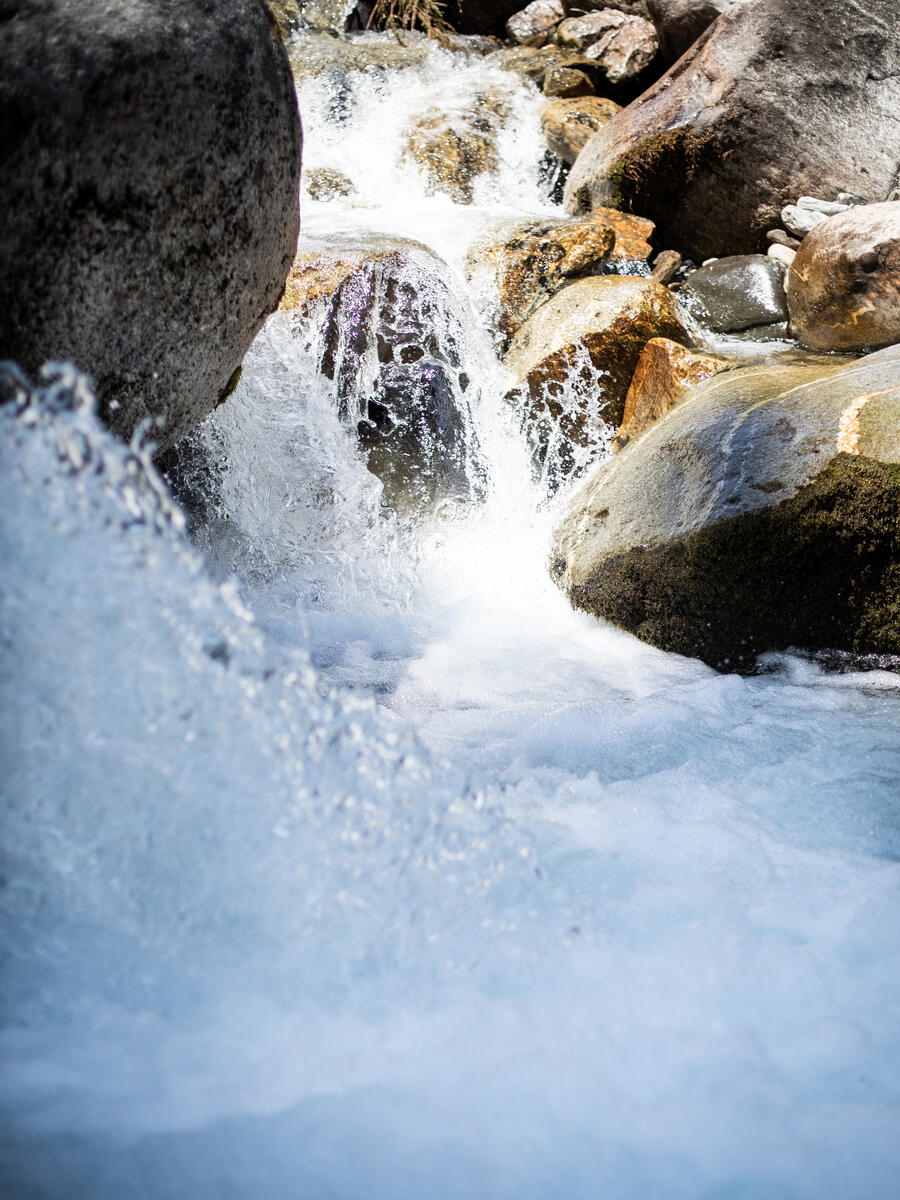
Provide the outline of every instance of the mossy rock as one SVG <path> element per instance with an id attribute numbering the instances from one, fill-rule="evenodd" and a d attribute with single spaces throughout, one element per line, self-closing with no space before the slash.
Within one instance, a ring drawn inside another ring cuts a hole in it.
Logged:
<path id="1" fill-rule="evenodd" d="M 784 364 L 741 368 L 699 383 L 689 398 L 599 471 L 576 497 L 556 534 L 551 571 L 575 606 L 606 619 L 660 648 L 700 658 L 720 670 L 753 671 L 759 653 L 789 648 L 842 650 L 856 654 L 900 654 L 900 347 L 853 362 L 810 356 Z"/>

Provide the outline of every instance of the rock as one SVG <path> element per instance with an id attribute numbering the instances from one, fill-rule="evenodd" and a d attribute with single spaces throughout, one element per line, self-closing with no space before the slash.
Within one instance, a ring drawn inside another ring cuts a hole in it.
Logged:
<path id="1" fill-rule="evenodd" d="M 729 6 L 702 40 L 635 103 L 598 131 L 581 153 L 566 186 L 566 209 L 576 215 L 600 204 L 640 213 L 655 221 L 662 241 L 699 261 L 714 255 L 757 252 L 766 230 L 777 224 L 782 207 L 797 194 L 857 189 L 885 196 L 893 185 L 900 132 L 900 33 L 895 0 L 861 0 L 850 7 L 841 0 L 823 0 L 817 4 L 786 4 L 781 0 L 754 0 Z"/>
<path id="2" fill-rule="evenodd" d="M 595 221 L 564 220 L 521 223 L 506 232 L 499 240 L 478 243 L 471 248 L 467 260 L 467 275 L 471 280 L 488 268 L 499 298 L 500 314 L 497 324 L 500 333 L 506 341 L 537 308 L 573 279 L 599 271 L 603 262 L 613 247 L 615 234 L 612 229 Z"/>
<path id="3" fill-rule="evenodd" d="M 801 209 L 822 213 L 826 215 L 833 215 L 846 210 L 850 206 L 844 203 L 829 201 L 810 196 L 802 196 L 796 201 L 796 206 Z"/>
<path id="4" fill-rule="evenodd" d="M 802 345 L 811 349 L 854 351 L 900 342 L 900 201 L 855 207 L 825 220 L 804 239 L 791 266 L 788 282 L 788 298 L 792 332 Z"/>
<path id="5" fill-rule="evenodd" d="M 779 244 L 791 249 L 797 249 L 801 243 L 798 240 L 789 236 L 781 229 L 773 229 L 766 232 L 766 238 L 770 243 Z"/>
<path id="6" fill-rule="evenodd" d="M 784 226 L 790 233 L 801 239 L 826 218 L 825 213 L 793 205 L 788 205 L 781 210 L 781 219 Z"/>
<path id="7" fill-rule="evenodd" d="M 655 228 L 652 222 L 646 219 L 612 209 L 601 207 L 594 210 L 591 214 L 592 219 L 613 229 L 615 233 L 615 243 L 611 261 L 615 263 L 619 273 L 629 273 L 621 271 L 622 265 L 646 262 L 652 252 L 649 240 Z"/>
<path id="8" fill-rule="evenodd" d="M 582 50 L 620 23 L 625 14 L 619 13 L 612 7 L 605 7 L 578 17 L 571 17 L 561 22 L 555 33 L 555 41 L 562 47 L 575 50 Z"/>
<path id="9" fill-rule="evenodd" d="M 539 45 L 550 39 L 556 26 L 565 16 L 565 9 L 561 0 L 533 0 L 526 7 L 509 18 L 506 24 L 506 31 L 510 40 L 519 44 Z"/>
<path id="10" fill-rule="evenodd" d="M 402 43 L 393 35 L 366 33 L 347 38 L 338 38 L 325 33 L 307 31 L 291 37 L 286 46 L 295 80 L 299 83 L 316 76 L 327 75 L 338 81 L 349 72 L 363 71 L 370 73 L 404 69 L 421 65 L 428 58 L 433 45 L 427 38 L 405 33 Z"/>
<path id="11" fill-rule="evenodd" d="M 402 516 L 417 517 L 445 501 L 468 501 L 481 495 L 483 476 L 471 413 L 471 384 L 462 362 L 463 330 L 457 314 L 458 307 L 444 280 L 448 274 L 447 264 L 418 242 L 375 234 L 355 238 L 331 234 L 318 242 L 304 241 L 289 278 L 281 309 L 298 317 L 297 332 L 308 338 L 310 323 L 318 332 L 315 353 L 320 374 L 332 384 L 335 407 L 345 424 L 357 435 L 370 471 L 383 481 L 385 502 Z"/>
<path id="12" fill-rule="evenodd" d="M 357 0 L 267 0 L 268 5 L 283 31 L 289 32 L 298 28 L 307 28 L 322 32 L 341 34 L 347 27 L 350 16 L 356 6 Z"/>
<path id="13" fill-rule="evenodd" d="M 614 451 L 620 450 L 688 396 L 691 389 L 705 379 L 735 366 L 736 360 L 692 350 L 666 338 L 654 338 L 646 343 L 639 359 L 626 397 L 621 427 L 612 444 Z"/>
<path id="14" fill-rule="evenodd" d="M 314 168 L 303 172 L 303 182 L 306 190 L 311 199 L 318 201 L 326 201 L 341 197 L 346 198 L 356 193 L 356 188 L 350 179 L 340 171 L 330 168 Z"/>
<path id="15" fill-rule="evenodd" d="M 735 0 L 647 0 L 650 18 L 655 25 L 663 58 L 667 65 L 672 64 L 686 52 L 718 17 Z"/>
<path id="16" fill-rule="evenodd" d="M 546 96 L 567 98 L 589 96 L 594 94 L 594 88 L 590 79 L 583 71 L 566 67 L 555 67 L 547 70 L 544 77 L 542 90 Z"/>
<path id="17" fill-rule="evenodd" d="M 653 25 L 639 17 L 627 15 L 608 9 L 594 15 L 605 18 L 607 29 L 583 50 L 584 57 L 596 60 L 603 70 L 608 84 L 614 87 L 631 83 L 643 74 L 657 56 L 658 42 Z"/>
<path id="18" fill-rule="evenodd" d="M 48 0 L 16 7 L 16 16 L 2 23 L 3 70 L 0 74 L 0 161 L 2 165 L 3 219 L 0 228 L 0 359 L 15 359 L 32 375 L 46 360 L 69 359 L 94 377 L 102 416 L 115 431 L 128 438 L 144 417 L 159 418 L 152 436 L 164 449 L 212 411 L 267 315 L 277 306 L 296 245 L 301 136 L 290 72 L 276 32 L 256 0 L 224 0 L 213 9 L 166 0 L 133 0 L 125 9 L 88 0 Z"/>
<path id="19" fill-rule="evenodd" d="M 514 335 L 504 362 L 520 384 L 521 401 L 529 423 L 538 461 L 542 461 L 551 434 L 565 443 L 558 457 L 561 476 L 572 470 L 577 457 L 572 448 L 591 446 L 603 424 L 620 425 L 631 377 L 646 343 L 656 336 L 689 342 L 687 317 L 673 294 L 653 281 L 637 277 L 608 275 L 581 279 L 565 287 L 534 312 Z"/>
<path id="20" fill-rule="evenodd" d="M 414 117 L 410 124 L 401 160 L 413 163 L 424 174 L 429 191 L 447 194 L 457 202 L 471 203 L 473 198 L 472 184 L 478 175 L 494 170 L 497 165 L 496 133 L 509 116 L 508 108 L 499 97 L 484 93 L 473 96 L 471 107 L 457 112 L 447 112 L 434 108 Z"/>
<path id="21" fill-rule="evenodd" d="M 540 85 L 548 71 L 562 65 L 565 60 L 573 57 L 555 45 L 547 45 L 542 47 L 524 46 L 505 47 L 492 53 L 488 58 L 488 62 L 505 70 L 520 74 Z"/>
<path id="22" fill-rule="evenodd" d="M 716 332 L 735 332 L 788 320 L 788 311 L 783 281 L 784 271 L 781 265 L 763 254 L 722 258 L 690 275 L 681 290 L 697 299 L 705 311 L 704 322 Z"/>
<path id="23" fill-rule="evenodd" d="M 853 193 L 843 192 L 837 193 L 837 202 L 849 206 L 865 204 L 870 202 L 867 198 Z"/>
<path id="24" fill-rule="evenodd" d="M 682 265 L 682 257 L 677 251 L 667 250 L 657 255 L 652 264 L 652 278 L 658 283 L 665 286 L 671 282 Z"/>
<path id="25" fill-rule="evenodd" d="M 774 243 L 768 247 L 767 256 L 787 268 L 791 267 L 796 256 L 796 250 L 779 243 Z"/>
<path id="26" fill-rule="evenodd" d="M 549 103 L 542 113 L 542 129 L 550 150 L 571 165 L 592 135 L 621 110 L 619 105 L 608 99 L 597 97 L 585 97 L 573 99 L 560 99 Z"/>
<path id="27" fill-rule="evenodd" d="M 590 12 L 608 9 L 614 9 L 630 15 L 635 15 L 649 20 L 650 18 L 647 0 L 581 0 L 580 4 L 572 7 L 585 12 Z"/>
<path id="28" fill-rule="evenodd" d="M 710 378 L 693 389 L 689 403 L 678 406 L 598 471 L 575 498 L 555 537 L 551 571 L 575 606 L 604 618 L 663 649 L 698 657 L 718 669 L 752 671 L 759 653 L 790 647 L 898 654 L 900 640 L 900 348 L 893 347 L 847 365 L 831 360 L 745 367 Z"/>

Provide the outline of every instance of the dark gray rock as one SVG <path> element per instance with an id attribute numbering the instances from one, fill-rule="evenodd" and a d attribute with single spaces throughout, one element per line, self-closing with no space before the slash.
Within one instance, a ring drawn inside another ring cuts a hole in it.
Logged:
<path id="1" fill-rule="evenodd" d="M 650 17 L 656 27 L 662 56 L 667 64 L 673 63 L 685 53 L 690 47 L 734 0 L 647 0 Z"/>
<path id="2" fill-rule="evenodd" d="M 715 255 L 750 253 L 761 249 L 766 230 L 780 224 L 781 209 L 802 193 L 832 196 L 842 189 L 884 199 L 895 184 L 900 128 L 900 29 L 896 0 L 820 0 L 819 4 L 767 0 L 744 0 L 729 7 L 696 46 L 640 98 L 591 137 L 572 170 L 566 188 L 566 206 L 573 215 L 600 205 L 636 212 L 655 221 L 660 242 L 701 261 Z"/>
<path id="3" fill-rule="evenodd" d="M 682 292 L 694 297 L 702 306 L 701 318 L 711 329 L 722 332 L 737 332 L 759 326 L 781 323 L 789 320 L 784 285 L 784 266 L 780 263 L 761 254 L 723 258 L 701 268 L 689 276 L 682 287 Z"/>
<path id="4" fill-rule="evenodd" d="M 447 0 L 445 7 L 445 14 L 450 23 L 461 33 L 504 36 L 506 21 L 523 6 L 521 0 Z"/>
<path id="5" fill-rule="evenodd" d="M 103 416 L 116 431 L 128 437 L 145 415 L 162 419 L 153 436 L 163 445 L 171 444 L 212 410 L 267 315 L 277 306 L 296 245 L 301 135 L 291 75 L 277 32 L 258 0 L 217 0 L 213 5 L 175 0 L 7 0 L 0 23 L 3 69 L 0 78 L 0 358 L 16 358 L 31 374 L 47 359 L 70 359 L 95 378 Z"/>

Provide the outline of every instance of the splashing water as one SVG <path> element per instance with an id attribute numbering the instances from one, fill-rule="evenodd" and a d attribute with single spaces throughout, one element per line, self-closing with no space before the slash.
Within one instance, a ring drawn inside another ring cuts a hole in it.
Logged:
<path id="1" fill-rule="evenodd" d="M 314 206 L 314 233 L 360 227 L 413 234 L 444 258 L 441 321 L 464 367 L 488 488 L 483 500 L 409 524 L 394 515 L 321 371 L 325 314 L 272 318 L 247 359 L 239 389 L 197 434 L 192 540 L 143 447 L 121 445 L 98 425 L 89 388 L 69 367 L 53 367 L 38 387 L 7 371 L 0 410 L 0 620 L 4 829 L 0 1193 L 16 1200 L 238 1198 L 610 1198 L 893 1197 L 900 1168 L 900 744 L 898 676 L 884 671 L 829 676 L 797 657 L 773 657 L 771 673 L 745 680 L 660 652 L 572 611 L 545 575 L 546 542 L 561 503 L 536 476 L 481 304 L 461 276 L 466 248 L 501 208 L 454 205 L 411 185 L 405 209 Z M 317 140 L 319 80 L 301 88 L 310 161 L 346 168 L 378 122 L 403 124 L 415 92 L 492 84 L 493 68 L 468 64 L 449 79 L 443 54 L 418 69 L 348 83 L 363 98 L 340 138 Z M 524 145 L 535 139 L 537 98 L 506 80 Z M 521 210 L 541 206 L 537 153 L 514 191 Z"/>

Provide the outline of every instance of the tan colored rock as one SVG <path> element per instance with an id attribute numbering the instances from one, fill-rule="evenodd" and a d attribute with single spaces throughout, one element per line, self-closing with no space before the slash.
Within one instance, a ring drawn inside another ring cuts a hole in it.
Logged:
<path id="1" fill-rule="evenodd" d="M 511 41 L 521 44 L 539 45 L 550 38 L 559 22 L 565 18 L 566 13 L 562 0 L 532 0 L 532 2 L 509 18 L 506 24 L 507 34 Z"/>
<path id="2" fill-rule="evenodd" d="M 557 99 L 548 104 L 542 115 L 542 127 L 549 149 L 571 166 L 592 135 L 621 110 L 620 106 L 611 100 L 594 96 L 571 99 Z"/>
<path id="3" fill-rule="evenodd" d="M 804 238 L 790 267 L 787 291 L 792 333 L 807 349 L 855 351 L 900 343 L 900 201 L 858 206 L 825 220 Z"/>
<path id="4" fill-rule="evenodd" d="M 592 219 L 613 229 L 616 236 L 613 258 L 623 262 L 635 260 L 645 261 L 650 257 L 652 250 L 649 240 L 655 231 L 654 223 L 648 219 L 614 209 L 598 206 L 590 215 Z"/>
<path id="5" fill-rule="evenodd" d="M 645 344 L 652 338 L 665 337 L 684 342 L 690 340 L 687 317 L 673 294 L 653 281 L 640 277 L 608 275 L 582 279 L 565 287 L 531 315 L 514 336 L 504 361 L 521 385 L 520 393 L 528 419 L 537 424 L 544 417 L 554 423 L 559 436 L 575 446 L 590 446 L 602 424 L 621 424 L 627 390 Z M 571 470 L 575 455 L 560 455 L 561 471 Z M 543 449 L 538 445 L 536 455 L 540 460 Z"/>
<path id="6" fill-rule="evenodd" d="M 347 281 L 376 267 L 399 268 L 411 254 L 425 256 L 434 263 L 436 272 L 443 270 L 443 263 L 426 247 L 417 241 L 381 235 L 356 238 L 335 238 L 319 241 L 303 240 L 286 281 L 283 296 L 279 307 L 281 311 L 306 316 L 320 300 L 333 297 Z"/>
<path id="7" fill-rule="evenodd" d="M 489 64 L 498 66 L 502 69 L 522 75 L 540 86 L 547 71 L 562 64 L 563 60 L 573 56 L 554 44 L 542 47 L 519 46 L 503 48 L 490 54 L 486 60 Z"/>
<path id="8" fill-rule="evenodd" d="M 561 22 L 557 28 L 554 37 L 557 44 L 564 48 L 581 51 L 617 25 L 617 18 L 622 18 L 623 14 L 615 12 L 613 8 L 605 8 L 577 17 L 571 17 Z"/>
<path id="9" fill-rule="evenodd" d="M 594 221 L 563 220 L 520 224 L 505 233 L 499 241 L 477 243 L 470 251 L 467 260 L 467 274 L 471 279 L 488 267 L 492 273 L 500 303 L 498 330 L 507 340 L 538 307 L 572 280 L 599 269 L 614 245 L 614 235 L 611 228 Z"/>
<path id="10" fill-rule="evenodd" d="M 612 444 L 616 452 L 639 436 L 660 418 L 685 399 L 696 384 L 735 365 L 733 360 L 687 348 L 669 339 L 655 338 L 646 343 L 637 364 L 625 401 L 622 424 Z"/>
<path id="11" fill-rule="evenodd" d="M 317 201 L 327 201 L 341 197 L 345 198 L 354 194 L 356 190 L 354 185 L 348 177 L 340 171 L 330 168 L 313 168 L 303 172 L 303 185 L 310 198 Z"/>
<path id="12" fill-rule="evenodd" d="M 594 87 L 590 79 L 583 71 L 568 67 L 555 67 L 547 70 L 544 76 L 542 89 L 545 95 L 552 97 L 568 98 L 590 96 L 594 94 Z"/>
<path id="13" fill-rule="evenodd" d="M 497 95 L 484 93 L 473 96 L 465 111 L 450 113 L 437 109 L 430 109 L 414 118 L 410 125 L 400 161 L 411 162 L 425 175 L 429 191 L 447 194 L 459 203 L 472 203 L 472 185 L 478 175 L 494 170 L 497 165 L 497 132 L 509 117 L 509 110 L 504 100 Z"/>
<path id="14" fill-rule="evenodd" d="M 652 277 L 666 287 L 675 276 L 682 264 L 682 256 L 675 250 L 665 250 L 656 256 L 652 265 Z"/>

